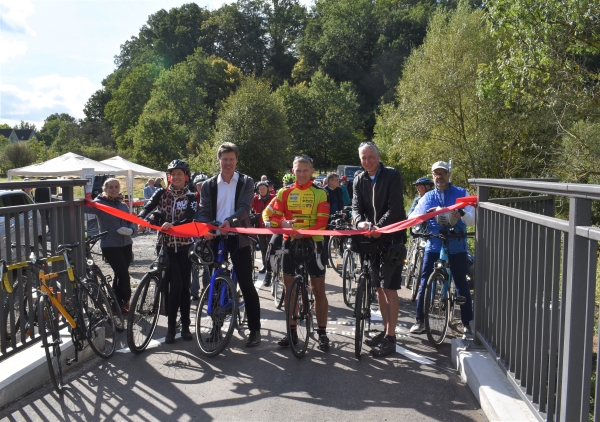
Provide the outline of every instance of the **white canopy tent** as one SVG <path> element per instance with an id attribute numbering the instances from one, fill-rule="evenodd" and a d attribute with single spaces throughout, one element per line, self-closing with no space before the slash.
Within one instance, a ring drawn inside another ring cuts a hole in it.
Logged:
<path id="1" fill-rule="evenodd" d="M 134 176 L 152 177 L 160 177 L 166 180 L 166 176 L 165 172 L 155 170 L 129 161 L 119 156 L 116 156 L 102 161 L 101 163 L 116 167 L 123 170 L 127 171 L 127 189 L 129 198 L 130 210 L 131 212 L 133 205 L 133 192 Z"/>

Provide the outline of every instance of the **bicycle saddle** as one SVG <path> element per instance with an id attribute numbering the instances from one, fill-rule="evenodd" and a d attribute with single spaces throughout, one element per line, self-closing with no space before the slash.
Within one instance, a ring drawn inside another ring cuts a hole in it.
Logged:
<path id="1" fill-rule="evenodd" d="M 73 242 L 75 243 L 57 245 L 59 246 L 57 248 L 57 253 L 60 253 L 64 251 L 65 250 L 71 250 L 78 246 L 79 246 L 79 242 Z"/>

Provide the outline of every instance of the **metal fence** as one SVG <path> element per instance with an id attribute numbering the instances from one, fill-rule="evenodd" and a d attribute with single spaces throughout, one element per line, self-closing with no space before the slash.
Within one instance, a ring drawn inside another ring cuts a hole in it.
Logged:
<path id="1" fill-rule="evenodd" d="M 476 223 L 476 269 L 475 314 L 476 338 L 491 352 L 525 401 L 541 420 L 555 421 L 600 420 L 600 413 L 590 395 L 598 397 L 598 385 L 595 381 L 597 348 L 594 344 L 596 308 L 595 295 L 600 228 L 591 227 L 592 201 L 600 201 L 600 186 L 515 180 L 473 179 L 469 183 L 478 187 L 479 204 Z M 519 198 L 533 204 L 510 207 L 511 201 L 489 199 L 490 189 L 502 189 L 569 198 L 569 220 L 554 218 L 548 201 L 542 206 L 538 197 Z"/>
<path id="2" fill-rule="evenodd" d="M 0 183 L 0 191 L 11 190 L 20 190 L 24 188 L 46 189 L 59 188 L 62 193 L 61 197 L 53 197 L 52 202 L 17 206 L 0 207 L 0 255 L 8 264 L 27 260 L 32 251 L 42 257 L 55 251 L 60 244 L 79 242 L 84 246 L 84 213 L 80 205 L 83 201 L 74 199 L 74 187 L 85 185 L 86 180 L 66 180 L 59 180 L 11 182 Z M 36 294 L 33 287 L 37 284 L 37 277 L 29 269 L 9 271 L 9 280 L 14 286 L 14 292 L 10 294 L 0 291 L 0 301 L 2 308 L 0 315 L 0 361 L 5 359 L 41 339 L 35 326 L 35 305 Z M 72 286 L 64 280 L 58 279 L 53 285 L 54 293 L 60 293 L 63 304 Z M 82 247 L 74 250 L 73 257 L 77 269 L 85 269 L 85 252 Z M 53 263 L 52 272 L 64 269 L 64 263 Z"/>

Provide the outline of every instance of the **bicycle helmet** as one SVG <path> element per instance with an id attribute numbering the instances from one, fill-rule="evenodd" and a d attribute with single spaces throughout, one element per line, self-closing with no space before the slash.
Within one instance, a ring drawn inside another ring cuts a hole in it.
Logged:
<path id="1" fill-rule="evenodd" d="M 177 159 L 175 160 L 174 160 L 169 164 L 167 169 L 167 173 L 171 173 L 174 169 L 182 169 L 188 178 L 191 176 L 189 164 L 183 160 Z"/>
<path id="2" fill-rule="evenodd" d="M 194 263 L 198 265 L 211 265 L 214 261 L 214 254 L 209 242 L 204 239 L 202 239 L 195 242 L 190 248 L 188 254 L 188 258 Z"/>
<path id="3" fill-rule="evenodd" d="M 440 226 L 445 227 L 454 227 L 458 221 L 458 218 L 456 218 L 456 214 L 452 211 L 437 215 L 436 217 L 436 221 Z"/>
<path id="4" fill-rule="evenodd" d="M 196 176 L 193 181 L 194 185 L 201 184 L 199 183 L 204 183 L 207 179 L 208 181 L 208 177 L 206 174 L 202 173 Z"/>
<path id="5" fill-rule="evenodd" d="M 269 183 L 266 181 L 261 181 L 256 184 L 256 190 L 257 188 L 257 191 L 260 186 L 265 186 L 268 190 L 269 186 Z"/>
<path id="6" fill-rule="evenodd" d="M 423 185 L 428 186 L 426 185 L 433 186 L 434 186 L 434 183 L 430 178 L 426 177 L 421 177 L 414 182 L 413 185 Z"/>
<path id="7" fill-rule="evenodd" d="M 282 181 L 284 185 L 294 184 L 292 183 L 294 183 L 296 179 L 294 174 L 290 173 L 287 173 L 283 176 Z"/>
<path id="8" fill-rule="evenodd" d="M 314 244 L 312 239 L 296 239 L 291 242 L 290 253 L 296 265 L 301 265 L 307 263 L 314 252 Z"/>

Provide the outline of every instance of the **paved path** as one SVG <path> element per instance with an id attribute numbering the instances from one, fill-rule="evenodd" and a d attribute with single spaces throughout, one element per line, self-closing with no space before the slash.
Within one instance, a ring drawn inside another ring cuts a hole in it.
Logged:
<path id="1" fill-rule="evenodd" d="M 225 353 L 215 358 L 205 358 L 200 355 L 196 341 L 185 342 L 180 337 L 170 346 L 156 340 L 153 347 L 140 355 L 131 354 L 126 347 L 125 332 L 118 335 L 121 351 L 106 361 L 96 357 L 65 375 L 66 390 L 62 400 L 54 393 L 51 384 L 45 386 L 0 411 L 0 421 L 72 420 L 81 421 L 115 420 L 157 421 L 174 420 L 358 420 L 440 421 L 485 420 L 472 394 L 451 366 L 449 340 L 437 350 L 429 345 L 425 335 L 412 336 L 407 333 L 414 317 L 414 306 L 408 299 L 408 290 L 402 290 L 397 354 L 378 361 L 365 353 L 360 361 L 354 357 L 352 313 L 343 303 L 341 292 L 341 277 L 328 269 L 327 288 L 330 310 L 328 332 L 333 345 L 328 352 L 320 352 L 312 342 L 303 360 L 296 359 L 289 350 L 279 348 L 276 342 L 284 333 L 283 312 L 275 308 L 269 289 L 260 288 L 263 324 L 261 346 L 254 348 L 245 348 L 246 334 L 236 333 Z M 166 333 L 166 318 L 162 317 L 153 338 L 161 341 Z"/>

